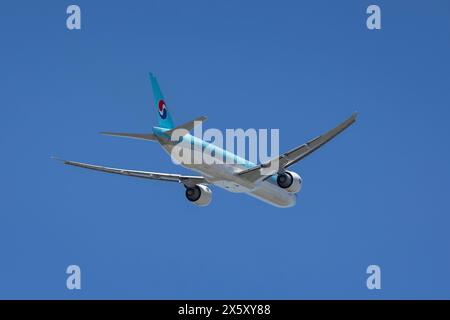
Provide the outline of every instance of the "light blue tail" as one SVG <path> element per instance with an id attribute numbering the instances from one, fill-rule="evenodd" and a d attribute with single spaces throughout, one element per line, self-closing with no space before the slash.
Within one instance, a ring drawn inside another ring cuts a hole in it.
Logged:
<path id="1" fill-rule="evenodd" d="M 175 128 L 170 114 L 168 109 L 167 109 L 165 101 L 156 78 L 152 73 L 149 73 L 152 89 L 155 101 L 156 111 L 157 109 L 158 126 L 164 128 L 171 129 Z"/>

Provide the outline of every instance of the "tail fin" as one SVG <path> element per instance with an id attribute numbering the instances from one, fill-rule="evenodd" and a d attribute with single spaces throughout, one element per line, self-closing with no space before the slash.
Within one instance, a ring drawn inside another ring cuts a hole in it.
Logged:
<path id="1" fill-rule="evenodd" d="M 155 101 L 155 105 L 157 110 L 158 126 L 163 128 L 172 129 L 174 128 L 173 122 L 170 114 L 168 110 L 162 93 L 156 78 L 152 73 L 149 73 L 151 85 L 152 85 L 152 89 Z"/>

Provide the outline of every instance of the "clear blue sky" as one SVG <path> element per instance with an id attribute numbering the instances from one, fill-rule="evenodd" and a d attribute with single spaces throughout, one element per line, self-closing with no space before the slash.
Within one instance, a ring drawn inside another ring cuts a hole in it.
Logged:
<path id="1" fill-rule="evenodd" d="M 450 298 L 450 166 L 450 87 L 450 5 L 448 1 L 195 1 L 75 1 L 82 9 L 82 31 L 68 31 L 65 24 L 68 1 L 16 1 L 2 4 L 0 24 L 1 95 L 0 140 L 2 171 L 0 181 L 0 298 L 390 298 Z M 334 126 L 356 110 L 361 114 L 356 124 L 327 146 L 293 167 L 305 180 L 295 208 L 280 210 L 244 195 L 237 195 L 215 188 L 211 206 L 199 209 L 186 201 L 183 186 L 92 172 L 64 166 L 50 159 L 51 154 L 75 160 L 134 169 L 180 173 L 190 172 L 174 165 L 160 147 L 154 143 L 100 136 L 99 131 L 149 132 L 156 121 L 147 72 L 153 71 L 158 77 L 175 121 L 180 123 L 204 114 L 210 117 L 204 128 L 280 128 L 281 150 L 292 148 Z M 382 30 L 370 32 L 366 27 L 366 7 L 374 2 L 382 9 Z M 78 264 L 82 271 L 82 290 L 76 292 L 65 289 L 67 265 Z M 373 291 L 366 289 L 366 267 L 372 263 L 382 267 L 382 290 Z"/>

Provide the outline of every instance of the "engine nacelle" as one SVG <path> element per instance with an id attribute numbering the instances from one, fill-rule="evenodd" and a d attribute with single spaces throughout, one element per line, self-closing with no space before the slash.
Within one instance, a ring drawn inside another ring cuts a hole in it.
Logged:
<path id="1" fill-rule="evenodd" d="M 291 171 L 286 171 L 280 174 L 279 174 L 277 178 L 277 182 L 278 186 L 286 190 L 291 193 L 298 193 L 301 189 L 302 180 L 300 176 L 296 173 Z"/>
<path id="2" fill-rule="evenodd" d="M 192 187 L 187 187 L 186 190 L 186 198 L 190 201 L 199 206 L 207 206 L 211 202 L 212 196 L 212 192 L 208 186 L 200 184 L 199 184 Z"/>

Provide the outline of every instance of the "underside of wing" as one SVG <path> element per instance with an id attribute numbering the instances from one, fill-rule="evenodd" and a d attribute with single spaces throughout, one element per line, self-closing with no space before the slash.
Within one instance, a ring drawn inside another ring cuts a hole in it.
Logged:
<path id="1" fill-rule="evenodd" d="M 355 122 L 357 114 L 353 113 L 350 117 L 340 124 L 326 133 L 315 138 L 302 145 L 295 148 L 266 163 L 247 169 L 238 173 L 240 177 L 254 182 L 277 173 L 301 160 L 331 140 Z"/>
<path id="2" fill-rule="evenodd" d="M 208 184 L 205 178 L 201 176 L 189 176 L 177 174 L 160 173 L 154 172 L 143 171 L 123 169 L 107 167 L 97 165 L 89 164 L 73 161 L 66 160 L 55 158 L 56 159 L 62 161 L 64 164 L 93 170 L 122 175 L 142 178 L 156 180 L 168 181 L 182 183 L 187 186 L 192 186 L 198 184 Z"/>

